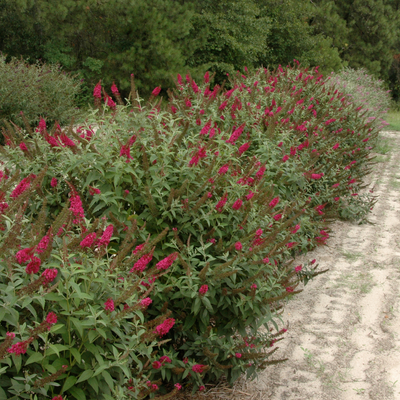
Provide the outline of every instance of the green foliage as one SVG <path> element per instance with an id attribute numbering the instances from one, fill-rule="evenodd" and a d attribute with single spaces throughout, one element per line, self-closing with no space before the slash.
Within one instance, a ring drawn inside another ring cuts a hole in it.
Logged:
<path id="1" fill-rule="evenodd" d="M 333 38 L 333 43 L 338 50 L 341 58 L 349 66 L 356 69 L 365 68 L 374 75 L 386 79 L 393 59 L 394 50 L 399 38 L 398 33 L 398 26 L 400 22 L 398 10 L 394 6 L 393 1 L 387 0 L 356 0 L 351 2 L 344 0 L 335 1 L 329 0 L 315 0 L 317 12 L 314 22 L 317 31 Z"/>
<path id="2" fill-rule="evenodd" d="M 37 123 L 42 116 L 50 121 L 57 120 L 64 123 L 76 114 L 74 100 L 80 89 L 80 83 L 73 76 L 62 71 L 59 65 L 44 64 L 38 63 L 31 65 L 22 60 L 13 59 L 7 63 L 5 55 L 0 55 L 0 119 L 10 120 L 19 124 L 23 123 L 21 114 L 21 110 L 30 124 Z"/>
<path id="3" fill-rule="evenodd" d="M 348 101 L 354 103 L 357 107 L 362 106 L 361 111 L 365 112 L 365 115 L 372 119 L 377 117 L 381 122 L 383 115 L 389 111 L 391 100 L 389 93 L 390 91 L 386 90 L 384 81 L 378 79 L 371 75 L 364 69 L 355 70 L 351 68 L 346 68 L 337 73 L 331 73 L 331 79 L 347 96 Z"/>
<path id="4" fill-rule="evenodd" d="M 196 46 L 192 55 L 187 60 L 188 66 L 193 67 L 203 66 L 207 69 L 215 72 L 217 81 L 221 83 L 226 77 L 226 73 L 231 74 L 245 66 L 258 66 L 260 62 L 260 57 L 265 51 L 267 39 L 270 27 L 270 19 L 264 15 L 261 9 L 255 1 L 249 0 L 221 1 L 203 0 L 195 3 L 197 12 L 192 19 L 193 27 L 191 32 L 194 36 L 204 39 L 203 44 Z"/>
<path id="5" fill-rule="evenodd" d="M 200 85 L 189 74 L 183 79 L 178 75 L 176 91 L 171 92 L 168 107 L 162 111 L 156 92 L 145 105 L 137 96 L 132 82 L 130 105 L 100 106 L 89 115 L 84 127 L 61 130 L 55 126 L 51 131 L 42 120 L 36 132 L 26 132 L 10 127 L 6 134 L 6 145 L 2 151 L 5 171 L 21 170 L 24 177 L 45 171 L 41 188 L 48 212 L 56 214 L 68 205 L 71 181 L 90 221 L 109 215 L 122 237 L 110 243 L 108 256 L 119 250 L 115 265 L 116 275 L 140 282 L 143 292 L 154 283 L 151 305 L 144 315 L 145 327 L 165 315 L 173 319 L 172 329 L 165 329 L 162 342 L 148 369 L 150 382 L 193 383 L 195 390 L 208 381 L 226 375 L 231 383 L 244 372 L 253 378 L 259 369 L 275 361 L 269 359 L 276 348 L 270 349 L 285 331 L 280 328 L 279 310 L 288 298 L 299 292 L 298 284 L 307 282 L 318 273 L 314 261 L 293 267 L 294 255 L 325 244 L 329 236 L 329 222 L 339 217 L 345 199 L 357 196 L 370 165 L 369 155 L 378 133 L 376 121 L 370 121 L 316 70 L 289 67 L 271 72 L 263 69 L 243 75 L 230 76 L 231 91 L 223 91 L 218 85 L 211 91 L 208 74 Z M 41 198 L 33 200 L 25 215 L 34 219 L 44 205 Z M 124 253 L 124 242 L 132 238 L 137 241 Z M 364 218 L 358 207 L 350 218 Z M 140 228 L 130 235 L 132 221 Z M 171 362 L 161 363 L 161 356 L 168 356 Z M 371 206 L 372 198 L 364 203 Z"/>
<path id="6" fill-rule="evenodd" d="M 266 41 L 266 47 L 260 58 L 261 64 L 275 68 L 280 64 L 285 65 L 292 62 L 294 58 L 298 60 L 305 66 L 315 66 L 319 65 L 322 72 L 327 73 L 338 70 L 342 66 L 342 62 L 330 36 L 320 32 L 316 34 L 314 25 L 310 23 L 315 17 L 316 11 L 315 6 L 308 1 L 304 0 L 297 1 L 289 0 L 278 1 L 272 0 L 263 0 L 258 3 L 263 6 L 263 13 L 267 16 L 270 21 L 270 28 Z"/>
<path id="7" fill-rule="evenodd" d="M 145 383 L 150 376 L 148 365 L 154 358 L 152 354 L 157 341 L 153 328 L 164 319 L 143 324 L 151 290 L 140 290 L 138 277 L 116 268 L 116 261 L 121 261 L 131 241 L 122 242 L 123 230 L 109 224 L 105 219 L 93 221 L 84 220 L 78 225 L 74 224 L 73 207 L 65 207 L 55 219 L 48 216 L 44 207 L 36 219 L 29 216 L 30 206 L 44 196 L 40 189 L 43 173 L 31 179 L 31 185 L 20 185 L 11 191 L 17 181 L 18 175 L 5 179 L 4 174 L 0 173 L 0 228 L 2 232 L 0 239 L 0 348 L 1 378 L 0 399 L 14 399 L 47 398 L 58 395 L 80 400 L 97 398 L 102 399 L 143 398 L 150 390 Z M 108 247 L 109 239 L 120 244 L 120 248 L 117 252 L 112 244 Z M 83 242 L 90 234 L 96 237 L 93 243 Z M 138 229 L 133 225 L 127 231 L 133 235 Z"/>
<path id="8" fill-rule="evenodd" d="M 3 0 L 7 7 L 2 13 L 6 22 L 8 17 L 18 18 L 21 23 L 37 35 L 41 39 L 40 54 L 43 59 L 52 63 L 60 63 L 65 68 L 79 74 L 85 79 L 87 87 L 92 87 L 101 78 L 110 85 L 114 80 L 127 97 L 129 87 L 129 74 L 135 73 L 137 87 L 147 94 L 157 85 L 167 87 L 172 85 L 171 74 L 184 67 L 185 59 L 191 55 L 193 41 L 188 35 L 191 25 L 190 20 L 193 13 L 189 6 L 166 0 L 143 0 L 132 2 L 123 2 L 115 0 L 106 2 L 41 0 L 33 2 L 14 2 Z M 25 55 L 25 49 L 22 45 L 15 53 Z M 85 95 L 82 102 L 89 97 Z"/>

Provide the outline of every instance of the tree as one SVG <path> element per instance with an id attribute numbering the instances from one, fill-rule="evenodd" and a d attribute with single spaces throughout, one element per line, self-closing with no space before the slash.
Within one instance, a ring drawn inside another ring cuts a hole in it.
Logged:
<path id="1" fill-rule="evenodd" d="M 197 47 L 187 61 L 187 66 L 196 67 L 202 66 L 216 73 L 216 81 L 220 82 L 226 78 L 226 72 L 231 74 L 237 70 L 241 70 L 246 66 L 259 66 L 260 58 L 265 51 L 266 40 L 270 27 L 270 20 L 263 13 L 254 0 L 223 0 L 218 2 L 211 0 L 195 1 L 196 13 L 193 17 L 193 27 L 191 34 L 202 39 L 203 43 Z"/>
<path id="2" fill-rule="evenodd" d="M 84 0 L 66 0 L 62 2 L 55 0 L 33 0 L 29 2 L 18 0 L 2 0 L 3 7 L 2 11 L 3 21 L 12 18 L 25 27 L 30 35 L 34 34 L 40 44 L 35 54 L 45 61 L 61 63 L 66 69 L 80 72 L 87 81 L 90 87 L 101 78 L 108 84 L 115 80 L 122 90 L 129 88 L 129 74 L 135 73 L 137 86 L 143 94 L 148 94 L 157 84 L 168 88 L 172 83 L 171 75 L 184 67 L 186 58 L 191 55 L 189 31 L 192 26 L 190 21 L 193 14 L 191 6 L 168 0 L 141 0 L 126 2 L 115 0 L 104 1 Z M 32 54 L 20 43 L 16 51 L 23 56 L 31 58 Z M 1 51 L 10 48 L 5 37 Z"/>
<path id="3" fill-rule="evenodd" d="M 267 17 L 271 20 L 271 28 L 266 40 L 266 49 L 261 60 L 264 65 L 268 65 L 276 67 L 280 64 L 286 64 L 292 62 L 294 58 L 298 60 L 303 64 L 309 66 L 320 66 L 322 72 L 329 72 L 340 69 L 342 63 L 332 38 L 322 32 L 315 32 L 315 28 L 311 23 L 317 11 L 313 5 L 307 0 L 282 0 L 278 1 L 274 0 L 259 0 L 258 4 L 263 7 L 263 11 Z"/>
<path id="4" fill-rule="evenodd" d="M 377 76 L 387 78 L 390 67 L 392 63 L 395 46 L 398 41 L 399 12 L 396 6 L 397 1 L 387 0 L 354 0 L 350 2 L 345 0 L 315 0 L 317 12 L 313 22 L 316 31 L 332 37 L 333 43 L 338 49 L 341 57 L 350 67 L 357 68 L 364 67 Z"/>

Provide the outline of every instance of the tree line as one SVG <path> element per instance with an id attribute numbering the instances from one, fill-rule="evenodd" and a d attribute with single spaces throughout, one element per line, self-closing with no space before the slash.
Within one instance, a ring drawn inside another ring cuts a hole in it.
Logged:
<path id="1" fill-rule="evenodd" d="M 220 83 L 235 71 L 262 66 L 273 68 L 298 60 L 305 66 L 320 66 L 320 71 L 326 74 L 346 66 L 355 68 L 364 67 L 372 74 L 388 81 L 395 97 L 400 93 L 400 36 L 400 0 L 219 0 L 128 0 L 0 0 L 0 51 L 10 57 L 22 57 L 30 62 L 40 61 L 61 64 L 64 70 L 76 72 L 86 82 L 86 93 L 88 97 L 94 84 L 101 78 L 106 85 L 115 82 L 123 93 L 129 90 L 131 72 L 135 75 L 136 85 L 142 95 L 149 94 L 155 86 L 161 86 L 165 90 L 173 85 L 173 75 L 188 71 L 196 78 L 208 70 L 216 73 L 215 80 Z"/>

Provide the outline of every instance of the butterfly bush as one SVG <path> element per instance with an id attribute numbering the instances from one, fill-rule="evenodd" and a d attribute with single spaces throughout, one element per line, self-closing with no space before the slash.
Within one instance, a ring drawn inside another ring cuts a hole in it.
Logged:
<path id="1" fill-rule="evenodd" d="M 25 198 L 12 196 L 11 188 L 15 185 L 17 176 L 12 176 L 0 183 L 1 199 L 9 205 L 0 215 L 2 230 L 0 237 L 0 315 L 0 359 L 2 363 L 0 397 L 17 399 L 34 398 L 98 398 L 107 399 L 122 398 L 143 399 L 149 392 L 147 383 L 152 377 L 152 370 L 149 366 L 155 359 L 154 350 L 161 333 L 165 334 L 172 325 L 167 313 L 160 314 L 155 321 L 145 316 L 150 305 L 153 287 L 145 288 L 139 284 L 142 279 L 156 279 L 161 275 L 155 266 L 139 276 L 129 272 L 129 268 L 122 266 L 124 258 L 135 244 L 135 240 L 126 240 L 120 249 L 104 256 L 98 249 L 110 246 L 110 242 L 120 239 L 120 230 L 105 221 L 74 220 L 75 216 L 68 203 L 73 202 L 73 195 L 54 220 L 46 218 L 44 207 L 36 217 L 28 217 L 29 209 L 38 199 L 44 173 L 39 173 L 24 192 Z M 133 221 L 126 232 L 133 236 L 138 232 L 137 224 Z M 172 396 L 178 393 L 179 388 L 175 387 L 168 393 Z M 87 237 L 95 240 L 95 245 L 88 246 Z M 63 233 L 58 235 L 53 234 L 63 226 Z M 145 246 L 155 246 L 157 241 L 153 240 Z M 171 264 L 163 266 L 169 268 Z"/>
<path id="2" fill-rule="evenodd" d="M 347 98 L 348 101 L 352 103 L 357 104 L 369 119 L 378 119 L 382 127 L 388 124 L 384 119 L 385 113 L 389 110 L 391 101 L 390 91 L 385 86 L 385 82 L 369 74 L 365 68 L 355 69 L 347 67 L 336 73 L 331 73 L 331 81 L 337 85 Z"/>
<path id="3" fill-rule="evenodd" d="M 143 317 L 139 320 L 147 330 L 142 333 L 144 341 L 161 341 L 153 359 L 140 357 L 131 361 L 137 379 L 142 378 L 140 366 L 146 371 L 149 384 L 145 396 L 190 382 L 195 391 L 224 374 L 231 383 L 244 373 L 253 378 L 260 369 L 280 361 L 276 344 L 286 332 L 279 314 L 286 301 L 301 291 L 303 286 L 318 273 L 316 260 L 294 265 L 295 256 L 327 243 L 330 233 L 330 223 L 339 217 L 352 199 L 358 198 L 366 210 L 349 216 L 364 219 L 375 198 L 362 195 L 363 178 L 368 172 L 371 150 L 376 142 L 378 127 L 376 121 L 366 119 L 357 107 L 315 69 L 309 70 L 297 66 L 270 71 L 263 69 L 230 77 L 229 90 L 211 86 L 212 78 L 207 74 L 202 82 L 195 82 L 190 75 L 177 77 L 177 89 L 169 92 L 168 107 L 162 108 L 158 87 L 147 103 L 142 101 L 133 86 L 128 105 L 109 106 L 98 102 L 101 90 L 95 89 L 96 108 L 83 126 L 62 128 L 58 135 L 69 137 L 76 145 L 70 146 L 62 142 L 56 148 L 47 139 L 54 130 L 42 122 L 40 129 L 24 132 L 6 131 L 4 176 L 21 169 L 20 179 L 42 173 L 41 194 L 26 211 L 27 217 L 40 218 L 41 209 L 54 214 L 68 212 L 80 236 L 73 243 L 87 257 L 90 253 L 97 260 L 109 260 L 109 269 L 114 272 L 119 286 L 135 280 L 132 293 L 143 293 L 139 307 Z M 105 290 L 99 302 L 104 318 L 131 315 L 133 305 L 124 305 L 126 294 L 115 297 Z M 71 229 L 68 224 L 58 223 L 51 231 L 65 236 Z M 94 126 L 99 128 L 89 137 L 79 135 Z M 85 227 L 86 222 L 102 224 L 102 229 Z M 19 143 L 23 140 L 28 150 L 21 150 Z M 172 362 L 161 362 L 159 357 L 167 357 Z M 33 180 L 25 193 L 36 186 Z M 21 257 L 32 257 L 29 251 Z"/>

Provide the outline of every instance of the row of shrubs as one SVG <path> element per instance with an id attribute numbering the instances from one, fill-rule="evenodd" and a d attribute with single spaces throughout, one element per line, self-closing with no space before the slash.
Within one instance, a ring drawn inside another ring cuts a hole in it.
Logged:
<path id="1" fill-rule="evenodd" d="M 133 79 L 129 102 L 125 107 L 114 84 L 110 96 L 99 83 L 94 90 L 95 106 L 82 127 L 48 126 L 43 119 L 35 129 L 10 125 L 3 133 L 6 145 L 1 150 L 4 161 L 0 181 L 1 231 L 0 246 L 1 334 L 0 355 L 2 367 L 0 395 L 6 398 L 95 398 L 172 398 L 183 385 L 204 391 L 205 383 L 225 376 L 232 384 L 243 372 L 252 379 L 261 368 L 280 362 L 276 344 L 286 331 L 280 314 L 286 301 L 319 272 L 315 259 L 299 266 L 294 263 L 295 256 L 327 243 L 330 223 L 340 217 L 364 221 L 375 200 L 370 193 L 361 193 L 364 177 L 370 172 L 371 152 L 377 140 L 379 120 L 366 118 L 360 106 L 353 103 L 315 69 L 309 71 L 297 65 L 272 71 L 262 69 L 230 77 L 230 90 L 211 85 L 212 79 L 207 72 L 202 83 L 178 75 L 174 91 L 170 91 L 168 105 L 163 108 L 157 87 L 146 104 L 137 96 Z"/>

